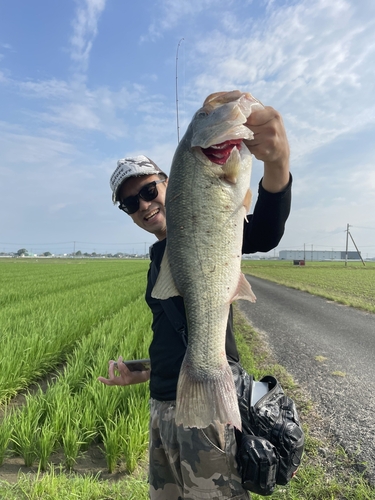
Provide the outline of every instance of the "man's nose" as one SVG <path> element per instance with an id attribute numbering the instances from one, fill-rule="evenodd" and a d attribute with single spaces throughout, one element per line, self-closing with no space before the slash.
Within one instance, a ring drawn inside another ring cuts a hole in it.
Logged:
<path id="1" fill-rule="evenodd" d="M 151 202 L 149 201 L 147 201 L 141 198 L 139 198 L 139 204 L 140 210 L 145 210 L 150 206 Z"/>

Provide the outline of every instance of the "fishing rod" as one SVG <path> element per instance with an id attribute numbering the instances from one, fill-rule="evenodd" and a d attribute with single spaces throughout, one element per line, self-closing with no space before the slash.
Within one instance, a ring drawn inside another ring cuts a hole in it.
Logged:
<path id="1" fill-rule="evenodd" d="M 176 108 L 177 128 L 177 132 L 178 144 L 180 140 L 179 135 L 179 117 L 178 98 L 178 54 L 180 45 L 184 38 L 181 38 L 179 42 L 177 47 L 176 56 Z"/>

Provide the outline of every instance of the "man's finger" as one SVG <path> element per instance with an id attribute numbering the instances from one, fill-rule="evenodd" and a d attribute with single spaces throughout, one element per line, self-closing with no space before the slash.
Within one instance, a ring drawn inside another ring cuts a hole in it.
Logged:
<path id="1" fill-rule="evenodd" d="M 255 127 L 264 125 L 276 117 L 277 113 L 275 109 L 269 106 L 264 109 L 258 109 L 250 114 L 250 115 L 247 120 L 246 125 L 248 125 L 251 129 L 251 126 Z"/>
<path id="2" fill-rule="evenodd" d="M 114 372 L 116 365 L 115 367 L 115 362 L 113 361 L 111 361 L 109 365 L 108 371 L 109 373 L 110 379 L 114 378 L 115 376 Z"/>
<path id="3" fill-rule="evenodd" d="M 100 376 L 96 379 L 106 385 L 113 385 L 113 382 L 109 379 L 107 379 L 103 377 Z"/>

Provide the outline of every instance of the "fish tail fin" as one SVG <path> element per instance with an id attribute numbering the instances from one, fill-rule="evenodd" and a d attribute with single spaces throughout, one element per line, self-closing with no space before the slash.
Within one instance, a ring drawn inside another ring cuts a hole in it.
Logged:
<path id="1" fill-rule="evenodd" d="M 220 371 L 217 376 L 209 378 L 206 374 L 199 376 L 190 369 L 185 357 L 180 372 L 177 390 L 176 409 L 176 424 L 186 427 L 206 428 L 215 421 L 225 424 L 231 424 L 241 431 L 241 421 L 236 390 L 231 369 L 228 363 Z"/>

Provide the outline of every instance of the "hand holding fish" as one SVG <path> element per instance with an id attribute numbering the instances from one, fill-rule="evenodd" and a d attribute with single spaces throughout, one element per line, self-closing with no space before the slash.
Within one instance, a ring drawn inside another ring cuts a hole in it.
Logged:
<path id="1" fill-rule="evenodd" d="M 289 159 L 290 151 L 286 133 L 281 115 L 273 108 L 268 106 L 261 110 L 255 110 L 248 118 L 246 124 L 254 134 L 254 139 L 250 140 L 244 140 L 244 142 L 254 156 L 259 160 L 264 161 L 264 176 L 262 182 L 263 187 L 268 191 L 274 193 L 283 190 L 289 182 Z"/>

